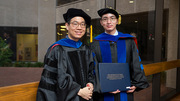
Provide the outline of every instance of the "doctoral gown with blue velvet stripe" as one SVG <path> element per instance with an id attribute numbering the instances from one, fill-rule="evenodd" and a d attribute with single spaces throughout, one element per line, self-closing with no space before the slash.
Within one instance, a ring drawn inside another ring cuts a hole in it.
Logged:
<path id="1" fill-rule="evenodd" d="M 131 84 L 133 86 L 137 86 L 136 91 L 138 91 L 142 89 L 147 88 L 149 85 L 146 78 L 144 73 L 142 64 L 140 63 L 141 61 L 139 56 L 137 47 L 136 42 L 134 37 L 128 34 L 124 34 L 120 32 L 119 31 L 117 36 L 108 35 L 110 34 L 103 33 L 98 36 L 94 38 L 94 41 L 90 46 L 93 51 L 96 55 L 97 61 L 100 63 L 108 63 L 129 63 L 130 68 Z M 98 68 L 96 68 L 97 88 L 96 88 L 98 92 L 95 92 L 94 95 L 94 101 L 133 101 L 133 93 L 129 93 L 123 92 L 119 94 L 115 94 L 105 93 L 104 94 L 100 93 L 100 88 L 98 78 Z"/>
<path id="2" fill-rule="evenodd" d="M 94 69 L 94 56 L 92 52 L 87 46 L 82 44 L 80 41 L 76 42 L 67 38 L 58 41 L 53 44 L 49 47 L 45 56 L 44 63 L 44 67 L 39 85 L 38 87 L 36 101 L 87 101 L 76 94 L 79 92 L 80 88 L 84 88 L 85 87 L 87 83 L 91 82 L 91 83 L 95 84 Z M 88 101 L 92 101 L 92 98 L 91 100 Z"/>

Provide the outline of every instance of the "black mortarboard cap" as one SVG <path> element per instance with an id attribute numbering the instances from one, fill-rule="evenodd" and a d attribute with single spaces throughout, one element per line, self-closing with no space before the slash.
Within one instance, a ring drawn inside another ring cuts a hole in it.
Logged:
<path id="1" fill-rule="evenodd" d="M 87 25 L 90 25 L 91 21 L 91 17 L 82 10 L 80 9 L 73 8 L 69 8 L 67 12 L 64 14 L 63 15 L 65 22 L 71 21 L 70 20 L 74 17 L 79 16 L 83 17 Z"/>
<path id="2" fill-rule="evenodd" d="M 98 10 L 98 15 L 101 17 L 105 14 L 109 13 L 114 14 L 117 18 L 118 20 L 119 16 L 119 15 L 117 11 L 113 9 L 108 8 L 105 8 Z"/>

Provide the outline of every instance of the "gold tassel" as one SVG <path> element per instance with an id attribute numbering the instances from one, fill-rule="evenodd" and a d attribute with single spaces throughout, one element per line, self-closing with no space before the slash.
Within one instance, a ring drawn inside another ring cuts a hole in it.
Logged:
<path id="1" fill-rule="evenodd" d="M 121 23 L 121 15 L 119 15 L 118 21 L 118 25 L 122 24 Z"/>
<path id="2" fill-rule="evenodd" d="M 90 26 L 90 43 L 94 42 L 93 41 L 93 29 L 91 28 L 93 28 L 91 24 Z"/>

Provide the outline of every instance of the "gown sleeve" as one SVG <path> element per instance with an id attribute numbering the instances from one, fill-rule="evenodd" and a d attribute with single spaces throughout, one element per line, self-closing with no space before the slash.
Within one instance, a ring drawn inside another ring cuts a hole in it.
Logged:
<path id="1" fill-rule="evenodd" d="M 94 71 L 96 63 L 95 56 L 95 55 L 91 50 L 90 52 L 90 56 L 89 60 L 90 60 L 88 72 L 88 84 L 89 82 L 93 84 L 94 87 L 95 84 L 95 73 L 94 72 L 96 71 Z"/>
<path id="2" fill-rule="evenodd" d="M 131 71 L 131 77 L 132 83 L 131 83 L 132 85 L 137 87 L 136 90 L 137 91 L 138 91 L 142 89 L 146 88 L 150 85 L 149 84 L 147 80 L 144 72 L 143 65 L 141 64 L 141 60 L 139 56 L 137 47 L 135 42 L 132 40 L 132 51 L 131 49 L 132 56 L 131 54 L 132 58 L 131 57 L 132 61 L 130 65 L 130 71 L 131 69 L 130 73 Z"/>
<path id="3" fill-rule="evenodd" d="M 95 77 L 94 90 L 95 93 L 100 93 L 101 92 L 100 89 L 99 77 L 98 72 L 99 74 L 98 65 L 99 61 L 98 60 L 98 56 L 96 55 L 97 53 L 96 54 L 97 50 L 96 52 L 97 49 L 95 49 L 99 46 L 97 46 L 98 44 L 94 42 L 90 44 L 90 48 L 93 52 L 94 68 L 95 69 L 93 69 Z"/>
<path id="4" fill-rule="evenodd" d="M 76 101 L 75 99 L 78 99 L 78 95 L 77 94 L 80 89 L 80 85 L 73 81 L 72 76 L 71 78 L 70 74 L 66 73 L 67 67 L 66 63 L 67 63 L 66 57 L 64 54 L 61 46 L 55 46 L 53 49 L 49 49 L 47 53 L 46 54 L 44 62 L 44 67 L 43 71 L 39 85 L 37 93 L 37 96 L 36 101 L 70 101 L 68 100 L 73 99 Z"/>

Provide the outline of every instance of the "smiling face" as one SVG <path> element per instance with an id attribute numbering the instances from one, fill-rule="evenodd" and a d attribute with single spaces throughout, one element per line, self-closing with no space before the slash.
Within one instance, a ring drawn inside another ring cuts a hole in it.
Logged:
<path id="1" fill-rule="evenodd" d="M 116 26 L 118 23 L 118 21 L 115 15 L 110 13 L 106 13 L 108 14 L 104 14 L 101 18 L 100 22 L 103 27 L 108 34 L 114 34 L 116 31 Z"/>
<path id="2" fill-rule="evenodd" d="M 66 24 L 66 28 L 68 31 L 68 36 L 71 40 L 78 41 L 85 33 L 86 28 L 86 24 L 84 18 L 82 17 L 76 16 L 78 17 L 73 17 L 70 21 L 70 23 L 66 23 L 65 26 Z"/>

